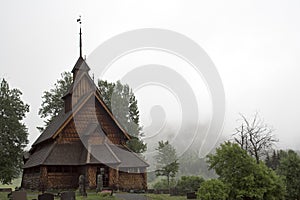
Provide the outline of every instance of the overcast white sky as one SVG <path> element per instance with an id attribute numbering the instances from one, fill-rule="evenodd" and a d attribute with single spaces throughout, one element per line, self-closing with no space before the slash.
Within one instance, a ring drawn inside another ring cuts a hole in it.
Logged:
<path id="1" fill-rule="evenodd" d="M 1 61 L 0 70 L 0 77 L 6 78 L 12 87 L 18 87 L 23 93 L 23 100 L 30 105 L 30 112 L 27 117 L 26 124 L 29 128 L 31 145 L 40 133 L 34 127 L 41 125 L 43 121 L 37 115 L 41 102 L 42 91 L 49 90 L 62 71 L 71 71 L 78 57 L 78 26 L 76 22 L 77 15 L 82 14 L 84 32 L 83 39 L 84 54 L 89 55 L 96 47 L 109 38 L 122 32 L 140 28 L 158 28 L 169 29 L 184 34 L 199 44 L 208 54 L 216 65 L 224 84 L 226 96 L 226 121 L 224 127 L 224 135 L 230 135 L 237 124 L 238 113 L 251 115 L 258 110 L 267 123 L 273 126 L 280 141 L 279 147 L 300 149 L 300 105 L 300 81 L 299 77 L 300 57 L 300 13 L 300 2 L 296 0 L 292 1 L 239 1 L 203 1 L 191 0 L 187 1 L 161 0 L 141 1 L 143 0 L 77 1 L 8 1 L 1 0 L 0 15 L 0 57 Z"/>

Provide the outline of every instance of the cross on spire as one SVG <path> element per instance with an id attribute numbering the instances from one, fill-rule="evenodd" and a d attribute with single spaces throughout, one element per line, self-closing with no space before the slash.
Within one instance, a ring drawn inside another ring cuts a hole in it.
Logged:
<path id="1" fill-rule="evenodd" d="M 79 19 L 78 17 L 77 21 L 80 25 L 80 30 L 79 34 L 80 38 L 79 44 L 80 50 L 80 57 L 82 57 L 82 38 L 81 25 L 82 21 L 81 20 L 81 15 L 79 15 Z"/>

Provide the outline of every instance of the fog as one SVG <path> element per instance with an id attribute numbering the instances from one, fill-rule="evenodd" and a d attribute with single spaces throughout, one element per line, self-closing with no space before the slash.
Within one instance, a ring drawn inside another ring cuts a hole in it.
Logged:
<path id="1" fill-rule="evenodd" d="M 44 2 L 28 0 L 30 1 L 1 1 L 0 14 L 1 35 L 0 42 L 0 77 L 7 79 L 11 87 L 19 88 L 23 93 L 23 100 L 30 105 L 30 111 L 25 121 L 30 133 L 29 138 L 29 147 L 40 134 L 36 127 L 42 125 L 43 121 L 37 114 L 41 104 L 41 97 L 44 91 L 50 89 L 63 71 L 71 71 L 79 55 L 78 42 L 78 36 L 79 28 L 76 22 L 78 15 L 82 15 L 83 45 L 83 53 L 88 57 L 103 42 L 116 35 L 126 31 L 142 28 L 159 28 L 172 30 L 185 35 L 200 45 L 206 52 L 215 64 L 223 83 L 226 97 L 226 117 L 220 138 L 226 138 L 231 135 L 238 124 L 239 112 L 251 117 L 257 110 L 269 125 L 275 129 L 274 133 L 280 141 L 277 145 L 278 148 L 287 148 L 300 149 L 300 128 L 298 127 L 300 111 L 300 81 L 299 77 L 300 67 L 300 40 L 299 1 L 240 1 L 236 0 L 224 1 L 177 1 L 171 0 L 161 1 L 157 0 L 149 1 L 134 0 L 124 1 L 54 1 Z M 180 109 L 171 94 L 164 94 L 163 89 L 145 88 L 137 92 L 141 114 L 142 125 L 146 128 L 156 131 L 167 126 L 162 138 L 173 138 L 165 132 L 172 134 L 181 126 L 188 130 L 187 124 L 179 125 L 180 117 Z M 200 87 L 191 86 L 195 92 L 199 104 L 198 111 L 204 127 L 208 124 L 212 114 L 210 107 L 209 95 L 206 90 L 204 80 L 191 78 L 186 82 Z M 168 124 L 162 123 L 156 118 L 158 125 L 152 127 L 151 108 L 161 104 Z M 145 62 L 141 55 L 136 55 L 127 60 L 124 60 L 118 64 L 126 72 L 130 67 L 143 64 L 154 64 Z M 161 58 L 165 64 L 175 68 L 179 63 L 172 65 L 172 58 L 160 54 L 149 58 Z M 112 72 L 106 79 L 113 80 L 121 79 L 122 74 Z M 184 143 L 191 137 L 185 135 L 178 140 Z M 166 105 L 166 99 L 170 100 L 171 112 Z M 90 66 L 92 74 L 96 72 L 96 66 Z M 162 64 L 157 59 L 155 64 Z M 189 75 L 185 75 L 179 70 L 188 79 Z M 193 124 L 192 118 L 189 124 Z M 212 138 L 206 137 L 207 141 Z"/>

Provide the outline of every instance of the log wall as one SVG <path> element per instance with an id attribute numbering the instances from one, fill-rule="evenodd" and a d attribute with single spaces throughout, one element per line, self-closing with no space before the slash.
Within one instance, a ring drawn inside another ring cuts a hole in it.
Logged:
<path id="1" fill-rule="evenodd" d="M 40 178 L 40 173 L 26 173 L 24 170 L 23 175 L 21 187 L 25 189 L 35 189 L 39 188 Z"/>
<path id="2" fill-rule="evenodd" d="M 96 180 L 97 166 L 91 165 L 92 166 L 87 166 L 87 171 L 86 178 L 88 183 L 88 187 L 91 189 L 92 189 L 96 188 L 97 184 L 96 186 Z"/>
<path id="3" fill-rule="evenodd" d="M 75 173 L 48 173 L 48 181 L 47 183 L 48 187 L 46 188 L 51 189 L 66 189 L 77 188 L 78 186 L 79 174 Z"/>
<path id="4" fill-rule="evenodd" d="M 135 189 L 146 190 L 147 188 L 147 184 L 146 179 L 147 181 L 146 173 L 135 173 L 119 172 L 119 185 L 120 189 L 131 190 L 131 189 Z"/>

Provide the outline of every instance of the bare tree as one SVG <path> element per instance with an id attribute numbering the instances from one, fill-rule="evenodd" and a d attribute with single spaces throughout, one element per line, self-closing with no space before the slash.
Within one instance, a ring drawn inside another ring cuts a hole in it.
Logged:
<path id="1" fill-rule="evenodd" d="M 252 156 L 256 159 L 256 160 L 258 164 L 261 157 L 266 155 L 268 151 L 272 149 L 273 145 L 278 141 L 273 133 L 273 129 L 268 126 L 263 120 L 263 119 L 259 117 L 258 113 L 255 113 L 253 119 L 248 120 L 244 115 L 240 114 L 242 123 L 239 127 L 235 129 L 237 131 L 233 134 L 235 142 L 239 144 L 241 148 L 245 150 Z"/>

